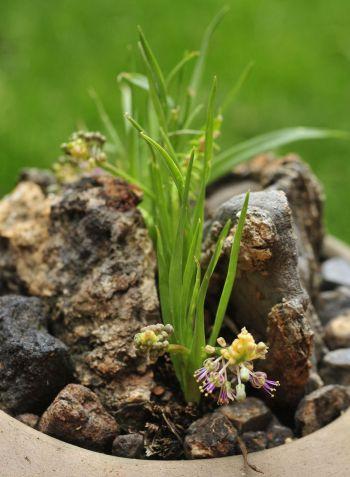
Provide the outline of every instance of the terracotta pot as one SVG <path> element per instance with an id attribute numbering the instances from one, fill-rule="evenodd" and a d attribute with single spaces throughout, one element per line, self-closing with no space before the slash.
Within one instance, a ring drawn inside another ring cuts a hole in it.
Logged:
<path id="1" fill-rule="evenodd" d="M 39 432 L 26 426 L 0 410 L 0 477 L 163 477 L 231 477 L 244 475 L 248 477 L 260 475 L 249 469 L 244 469 L 242 455 L 216 459 L 185 461 L 150 461 L 120 458 L 90 451 L 68 444 Z M 248 459 L 268 477 L 350 477 L 350 409 L 344 415 L 322 429 L 308 436 L 276 448 L 250 454 Z M 342 255 L 346 259 L 345 249 L 349 254 L 349 248 L 344 244 L 340 243 L 344 250 L 339 250 L 339 241 L 327 240 L 328 255 Z"/>
<path id="2" fill-rule="evenodd" d="M 163 477 L 210 477 L 259 476 L 250 469 L 243 475 L 243 461 L 241 456 L 205 460 L 179 461 L 148 461 L 120 458 L 90 451 L 62 442 L 30 428 L 0 411 L 0 477 Z M 322 429 L 306 437 L 276 448 L 250 454 L 250 462 L 261 469 L 266 477 L 350 477 L 350 409 L 344 415 Z"/>

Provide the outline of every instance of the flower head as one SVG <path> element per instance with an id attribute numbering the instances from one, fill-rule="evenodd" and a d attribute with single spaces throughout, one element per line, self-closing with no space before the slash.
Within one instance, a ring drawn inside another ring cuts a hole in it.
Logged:
<path id="1" fill-rule="evenodd" d="M 215 355 L 205 360 L 202 367 L 195 371 L 194 376 L 200 385 L 200 390 L 206 395 L 212 395 L 218 390 L 217 402 L 221 405 L 226 404 L 233 400 L 241 401 L 246 398 L 246 394 L 245 383 L 249 382 L 254 388 L 261 388 L 272 397 L 274 392 L 280 382 L 267 379 L 266 373 L 258 371 L 254 372 L 254 366 L 253 361 L 257 359 L 265 359 L 268 349 L 264 342 L 256 343 L 252 335 L 243 327 L 236 339 L 228 346 L 223 338 L 218 338 L 217 342 L 219 347 L 206 346 L 205 350 L 208 354 Z"/>
<path id="2" fill-rule="evenodd" d="M 139 333 L 136 334 L 134 338 L 135 346 L 139 353 L 146 354 L 152 358 L 156 358 L 163 355 L 168 349 L 169 345 L 169 338 L 173 332 L 173 328 L 171 325 L 153 324 L 142 328 Z"/>
<path id="3" fill-rule="evenodd" d="M 105 162 L 107 158 L 106 154 L 102 151 L 106 140 L 104 136 L 98 132 L 91 132 L 79 131 L 74 133 L 73 133 L 68 142 L 61 145 L 61 148 L 64 154 L 54 165 L 54 170 L 59 181 L 65 183 L 74 181 L 82 174 L 85 172 L 90 172 L 96 169 L 100 164 Z"/>

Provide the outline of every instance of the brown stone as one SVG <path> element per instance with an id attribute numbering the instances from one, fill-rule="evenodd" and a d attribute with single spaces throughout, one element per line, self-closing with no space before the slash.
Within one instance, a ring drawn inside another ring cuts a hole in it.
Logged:
<path id="1" fill-rule="evenodd" d="M 264 430 L 270 421 L 272 416 L 271 412 L 264 402 L 256 398 L 249 397 L 243 401 L 235 402 L 230 405 L 219 408 L 217 412 L 226 416 L 239 432 L 258 431 Z"/>
<path id="2" fill-rule="evenodd" d="M 325 340 L 328 347 L 332 350 L 340 348 L 345 348 L 350 347 L 350 309 L 342 315 L 332 319 L 327 325 L 325 329 Z"/>
<path id="3" fill-rule="evenodd" d="M 277 419 L 272 421 L 268 427 L 266 432 L 267 440 L 267 448 L 271 448 L 279 446 L 291 441 L 294 437 L 292 430 L 288 427 L 280 424 Z"/>
<path id="4" fill-rule="evenodd" d="M 320 373 L 322 378 L 326 384 L 336 383 L 341 384 L 346 386 L 350 386 L 350 348 L 344 348 L 340 349 L 334 350 L 326 354 L 321 364 Z"/>
<path id="5" fill-rule="evenodd" d="M 237 432 L 231 423 L 223 414 L 217 413 L 207 415 L 191 424 L 187 432 L 184 443 L 185 454 L 188 459 L 195 459 L 210 458 L 226 456 L 235 454 L 237 436 Z"/>
<path id="6" fill-rule="evenodd" d="M 25 413 L 16 416 L 16 419 L 26 425 L 35 429 L 37 426 L 39 420 L 39 416 L 31 413 Z"/>
<path id="7" fill-rule="evenodd" d="M 300 402 L 295 415 L 295 419 L 298 432 L 303 436 L 305 436 L 319 429 L 328 424 L 336 418 L 350 406 L 350 397 L 346 387 L 338 385 L 328 385 L 317 390 L 308 395 Z"/>
<path id="8" fill-rule="evenodd" d="M 268 440 L 267 439 L 266 433 L 262 431 L 251 431 L 243 433 L 241 437 L 246 447 L 248 452 L 255 452 L 266 449 L 267 447 Z"/>
<path id="9" fill-rule="evenodd" d="M 43 415 L 40 420 L 38 427 L 40 431 L 63 440 L 80 446 L 85 448 L 99 450 L 105 450 L 118 433 L 118 427 L 116 422 L 112 416 L 104 409 L 96 394 L 87 388 L 83 386 L 75 384 L 68 384 L 59 394 Z"/>

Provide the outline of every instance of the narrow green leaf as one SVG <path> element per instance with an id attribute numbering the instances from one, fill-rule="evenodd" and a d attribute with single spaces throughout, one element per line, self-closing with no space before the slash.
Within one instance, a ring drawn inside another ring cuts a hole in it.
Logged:
<path id="1" fill-rule="evenodd" d="M 253 67 L 254 63 L 255 62 L 250 62 L 244 69 L 237 81 L 229 92 L 224 100 L 221 105 L 221 112 L 224 113 L 227 108 L 236 98 L 239 92 L 246 81 Z"/>
<path id="2" fill-rule="evenodd" d="M 176 186 L 181 196 L 182 195 L 184 186 L 184 179 L 181 171 L 176 164 L 169 154 L 161 145 L 145 134 L 145 133 L 141 132 L 140 134 L 143 139 L 148 143 L 156 150 L 159 152 L 170 172 L 172 176 Z"/>
<path id="3" fill-rule="evenodd" d="M 203 73 L 208 50 L 212 36 L 218 26 L 223 18 L 229 11 L 229 6 L 224 6 L 213 19 L 207 28 L 202 39 L 199 55 L 194 69 L 190 83 L 190 90 L 193 97 L 195 97 L 199 89 Z"/>
<path id="4" fill-rule="evenodd" d="M 118 153 L 121 155 L 125 154 L 125 150 L 122 142 L 118 133 L 106 111 L 97 93 L 94 89 L 90 89 L 90 95 L 95 103 L 97 109 L 101 119 Z"/>
<path id="5" fill-rule="evenodd" d="M 149 85 L 147 77 L 145 75 L 138 73 L 123 72 L 118 75 L 117 79 L 119 83 L 127 82 L 127 83 L 137 87 L 145 91 L 149 91 Z"/>
<path id="6" fill-rule="evenodd" d="M 175 66 L 168 75 L 166 81 L 166 83 L 168 87 L 170 86 L 172 82 L 182 69 L 186 66 L 188 62 L 195 58 L 199 56 L 199 52 L 195 51 L 191 51 L 193 52 L 187 52 L 177 65 L 175 65 Z"/>
<path id="7" fill-rule="evenodd" d="M 284 129 L 261 135 L 238 144 L 219 154 L 213 162 L 210 179 L 211 183 L 231 171 L 234 166 L 257 155 L 297 141 L 316 139 L 326 139 L 330 138 L 343 139 L 350 139 L 350 133 L 341 131 L 311 128 L 298 127 Z"/>
<path id="8" fill-rule="evenodd" d="M 167 110 L 167 93 L 165 80 L 163 74 L 159 65 L 149 45 L 141 28 L 138 26 L 140 42 L 146 59 L 149 65 L 151 74 L 154 81 L 156 87 L 156 91 L 162 104 L 164 112 L 168 111 Z"/>
<path id="9" fill-rule="evenodd" d="M 241 238 L 244 226 L 248 206 L 249 200 L 249 191 L 245 197 L 242 209 L 239 218 L 231 249 L 230 256 L 226 278 L 217 310 L 213 328 L 209 342 L 210 345 L 214 346 L 219 335 L 232 291 L 237 269 L 237 265 L 239 254 Z"/>

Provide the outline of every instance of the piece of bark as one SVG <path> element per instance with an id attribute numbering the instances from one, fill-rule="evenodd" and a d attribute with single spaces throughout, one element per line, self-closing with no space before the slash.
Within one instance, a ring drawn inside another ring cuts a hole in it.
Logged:
<path id="1" fill-rule="evenodd" d="M 109 410 L 117 409 L 121 403 L 148 399 L 154 384 L 151 373 L 146 367 L 144 358 L 137 356 L 133 344 L 133 337 L 141 327 L 159 320 L 159 308 L 155 280 L 155 258 L 152 244 L 140 213 L 136 207 L 140 199 L 139 192 L 124 182 L 105 175 L 85 177 L 66 187 L 59 193 L 46 196 L 39 185 L 31 182 L 21 182 L 12 193 L 0 203 L 0 282 L 4 290 L 14 290 L 30 295 L 46 298 L 52 306 L 53 333 L 69 346 L 74 365 L 77 380 L 95 391 Z"/>
<path id="2" fill-rule="evenodd" d="M 316 296 L 320 285 L 320 258 L 324 236 L 323 217 L 323 210 L 324 196 L 321 185 L 308 166 L 298 156 L 291 154 L 284 157 L 278 158 L 270 154 L 264 154 L 236 167 L 233 173 L 216 185 L 211 186 L 207 204 L 208 211 L 213 216 L 216 212 L 220 201 L 228 200 L 235 195 L 242 193 L 242 184 L 246 184 L 246 190 L 256 191 L 261 190 L 271 191 L 278 190 L 285 192 L 293 217 L 293 226 L 297 239 L 298 264 L 301 280 L 313 299 Z"/>
<path id="3" fill-rule="evenodd" d="M 229 306 L 229 315 L 239 329 L 244 326 L 259 340 L 267 341 L 270 348 L 266 361 L 260 363 L 273 378 L 280 380 L 281 385 L 276 394 L 276 400 L 282 404 L 291 406 L 296 405 L 303 395 L 305 386 L 308 381 L 313 335 L 317 338 L 318 347 L 322 346 L 319 323 L 311 305 L 309 297 L 302 285 L 299 274 L 296 242 L 291 211 L 284 192 L 271 190 L 251 194 L 247 216 L 242 238 L 237 276 Z M 204 249 L 205 250 L 204 263 L 213 249 L 217 236 L 228 219 L 236 226 L 245 196 L 236 196 L 221 206 L 208 228 Z M 227 264 L 231 246 L 232 237 L 227 239 L 224 248 L 224 257 L 219 263 L 211 285 L 211 292 L 216 303 L 226 274 Z"/>

